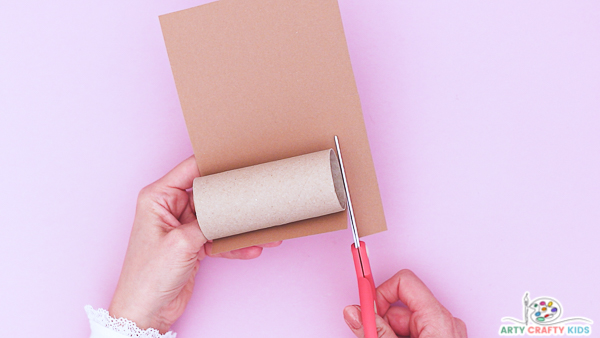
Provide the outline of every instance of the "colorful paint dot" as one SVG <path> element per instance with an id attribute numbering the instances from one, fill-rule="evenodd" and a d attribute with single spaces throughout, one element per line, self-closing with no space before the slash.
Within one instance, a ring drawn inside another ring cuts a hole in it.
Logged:
<path id="1" fill-rule="evenodd" d="M 546 305 L 545 301 L 542 301 L 541 303 L 540 301 L 540 305 Z"/>
<path id="2" fill-rule="evenodd" d="M 540 312 L 536 312 L 535 315 L 535 316 L 539 316 L 542 314 Z"/>
<path id="3" fill-rule="evenodd" d="M 547 314 L 543 317 L 546 318 L 550 316 L 551 315 Z"/>
<path id="4" fill-rule="evenodd" d="M 537 307 L 538 305 L 539 304 L 534 304 L 534 307 Z"/>
<path id="5" fill-rule="evenodd" d="M 552 308 L 551 312 L 552 311 L 553 312 L 557 312 L 557 308 L 556 307 Z"/>
<path id="6" fill-rule="evenodd" d="M 547 309 L 548 308 L 544 307 L 543 306 L 542 311 L 546 311 Z"/>
<path id="7" fill-rule="evenodd" d="M 541 322 L 542 322 L 546 319 L 542 317 L 541 317 L 537 317 L 536 319 Z"/>
<path id="8" fill-rule="evenodd" d="M 548 306 L 551 307 L 553 303 L 552 301 L 548 303 Z"/>

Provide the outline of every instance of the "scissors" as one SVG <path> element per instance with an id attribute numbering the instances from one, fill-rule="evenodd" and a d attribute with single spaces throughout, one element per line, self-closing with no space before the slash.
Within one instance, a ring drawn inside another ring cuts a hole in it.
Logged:
<path id="1" fill-rule="evenodd" d="M 338 137 L 334 136 L 338 158 L 347 199 L 348 210 L 354 242 L 351 246 L 351 250 L 353 257 L 358 282 L 359 294 L 361 310 L 361 314 L 365 338 L 377 338 L 377 333 L 375 321 L 375 314 L 377 313 L 376 302 L 376 289 L 372 275 L 366 247 L 365 243 L 359 239 L 354 213 L 350 196 L 345 172 L 340 149 Z"/>

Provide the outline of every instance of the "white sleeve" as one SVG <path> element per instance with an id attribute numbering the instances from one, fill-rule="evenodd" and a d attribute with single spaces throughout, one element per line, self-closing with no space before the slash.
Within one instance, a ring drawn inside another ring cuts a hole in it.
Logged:
<path id="1" fill-rule="evenodd" d="M 130 320 L 123 318 L 116 319 L 110 316 L 107 310 L 99 308 L 95 311 L 89 304 L 84 307 L 90 322 L 91 333 L 90 338 L 176 338 L 176 333 L 171 331 L 164 334 L 160 334 L 159 331 L 153 328 L 149 328 L 145 330 L 138 328 L 136 324 Z"/>

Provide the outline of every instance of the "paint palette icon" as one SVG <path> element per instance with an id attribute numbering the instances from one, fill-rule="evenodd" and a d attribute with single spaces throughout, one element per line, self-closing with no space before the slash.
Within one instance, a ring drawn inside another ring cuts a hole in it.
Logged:
<path id="1" fill-rule="evenodd" d="M 562 308 L 559 302 L 554 299 L 547 297 L 541 297 L 533 300 L 528 308 L 534 310 L 530 312 L 530 317 L 533 322 L 538 323 L 544 323 L 544 324 L 553 322 L 560 318 L 562 312 Z"/>

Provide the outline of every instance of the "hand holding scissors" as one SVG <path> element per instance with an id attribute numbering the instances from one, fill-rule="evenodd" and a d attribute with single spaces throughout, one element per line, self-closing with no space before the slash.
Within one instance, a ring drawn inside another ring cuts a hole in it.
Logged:
<path id="1" fill-rule="evenodd" d="M 454 317 L 446 308 L 441 305 L 423 282 L 411 270 L 402 270 L 381 285 L 376 289 L 373 279 L 365 243 L 359 240 L 357 228 L 340 151 L 339 141 L 336 135 L 335 141 L 347 198 L 349 216 L 354 239 L 351 249 L 358 281 L 360 301 L 360 306 L 349 306 L 344 309 L 344 319 L 355 335 L 360 338 L 394 338 L 405 336 L 415 338 L 467 338 L 467 327 L 462 320 Z M 391 306 L 400 299 L 407 307 Z"/>

